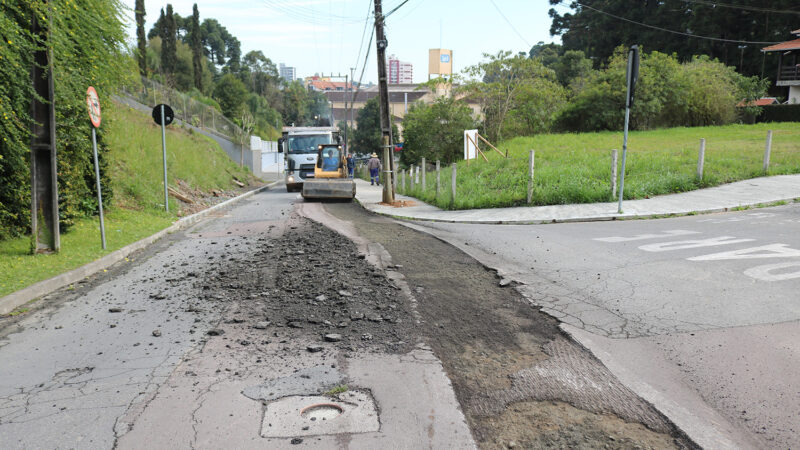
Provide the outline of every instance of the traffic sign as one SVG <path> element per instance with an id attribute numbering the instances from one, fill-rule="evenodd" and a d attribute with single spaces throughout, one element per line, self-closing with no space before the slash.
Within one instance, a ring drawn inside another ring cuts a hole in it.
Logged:
<path id="1" fill-rule="evenodd" d="M 162 125 L 162 116 L 161 118 L 162 110 L 162 106 L 164 113 L 164 120 L 163 125 L 168 125 L 172 123 L 174 119 L 174 113 L 171 107 L 167 105 L 163 104 L 159 104 L 153 108 L 152 116 L 154 120 L 157 125 Z"/>
<path id="2" fill-rule="evenodd" d="M 101 123 L 101 110 L 100 106 L 99 97 L 95 89 L 91 85 L 87 90 L 86 99 L 90 120 L 92 124 L 95 128 L 99 128 Z"/>

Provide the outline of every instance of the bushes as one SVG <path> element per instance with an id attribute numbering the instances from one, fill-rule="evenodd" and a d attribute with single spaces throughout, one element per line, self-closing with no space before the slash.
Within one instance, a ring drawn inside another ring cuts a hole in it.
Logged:
<path id="1" fill-rule="evenodd" d="M 756 119 L 756 122 L 800 122 L 800 104 L 789 104 L 785 105 L 772 105 L 763 107 L 763 114 Z"/>
<path id="2" fill-rule="evenodd" d="M 122 4 L 117 0 L 49 0 L 46 6 L 41 0 L 6 0 L 0 7 L 0 34 L 6 42 L 0 47 L 0 107 L 0 132 L 4 136 L 0 146 L 0 240 L 25 232 L 30 225 L 30 175 L 28 162 L 30 118 L 28 110 L 33 95 L 29 72 L 33 54 L 43 44 L 29 31 L 32 14 L 46 18 L 50 7 L 52 21 L 49 45 L 53 55 L 57 128 L 58 181 L 61 227 L 65 231 L 78 216 L 95 213 L 93 172 L 89 125 L 85 102 L 86 88 L 92 84 L 97 90 L 103 104 L 108 104 L 110 95 L 121 82 L 126 74 L 135 73 L 135 62 L 124 53 L 125 33 Z M 108 181 L 103 161 L 107 150 L 101 128 L 98 143 L 101 162 L 101 176 Z M 104 192 L 104 201 L 110 200 L 112 192 Z"/>
<path id="3" fill-rule="evenodd" d="M 743 99 L 759 98 L 766 91 L 766 83 L 759 79 L 745 77 L 737 73 L 734 69 L 706 56 L 695 57 L 690 61 L 681 64 L 674 55 L 653 52 L 642 55 L 639 80 L 634 107 L 631 111 L 631 128 L 644 130 L 662 127 L 723 125 L 736 121 L 737 115 L 735 105 Z M 582 88 L 575 92 L 571 102 L 558 115 L 556 128 L 566 131 L 621 130 L 624 119 L 624 105 L 626 90 L 627 53 L 625 48 L 620 47 L 612 57 L 607 68 L 592 72 L 585 81 Z"/>
<path id="4" fill-rule="evenodd" d="M 423 156 L 429 161 L 440 160 L 446 163 L 450 163 L 461 159 L 463 144 L 463 133 L 465 129 L 472 129 L 475 124 L 470 108 L 462 102 L 449 97 L 438 97 L 433 104 L 415 103 L 411 108 L 403 120 L 404 149 L 401 155 L 401 160 L 405 165 L 416 164 Z"/>

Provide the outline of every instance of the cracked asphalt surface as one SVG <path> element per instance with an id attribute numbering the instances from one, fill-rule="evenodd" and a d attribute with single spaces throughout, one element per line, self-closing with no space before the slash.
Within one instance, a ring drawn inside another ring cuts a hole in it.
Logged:
<path id="1" fill-rule="evenodd" d="M 561 330 L 558 319 L 606 337 L 651 339 L 701 385 L 713 369 L 736 371 L 729 381 L 746 384 L 741 366 L 703 366 L 716 345 L 726 346 L 733 337 L 709 336 L 687 355 L 681 333 L 719 332 L 706 324 L 745 322 L 746 297 L 727 294 L 735 308 L 704 316 L 697 305 L 690 316 L 681 309 L 691 303 L 668 289 L 682 293 L 687 287 L 674 281 L 703 273 L 675 267 L 666 256 L 637 272 L 647 258 L 635 257 L 650 240 L 617 240 L 646 232 L 675 240 L 697 239 L 701 225 L 690 234 L 668 234 L 679 227 L 641 231 L 630 225 L 461 228 L 436 224 L 426 230 L 453 242 L 456 247 L 348 203 L 301 203 L 297 195 L 276 191 L 263 192 L 184 231 L 173 234 L 108 270 L 32 304 L 28 313 L 0 319 L 0 435 L 3 448 L 295 448 L 421 448 L 691 448 L 695 446 L 663 415 L 622 383 L 604 365 Z M 295 437 L 290 432 L 269 433 L 268 403 L 300 391 L 282 387 L 288 383 L 318 396 L 345 385 L 375 402 L 380 415 L 380 432 Z M 750 404 L 738 419 L 764 428 L 766 436 L 782 446 L 785 435 L 772 433 L 775 423 L 792 432 L 782 413 L 764 414 L 767 407 L 791 404 L 793 383 L 760 377 L 777 389 L 773 403 Z M 589 241 L 593 254 L 605 249 L 621 262 L 613 270 L 662 275 L 666 280 L 637 282 L 594 266 L 599 262 L 569 240 Z M 761 326 L 782 298 L 779 291 L 763 288 L 763 305 L 747 320 Z M 756 271 L 736 259 L 735 272 L 743 277 L 786 277 L 786 267 Z M 789 354 L 787 370 L 792 368 L 795 344 L 786 338 L 775 348 L 762 341 L 763 355 Z M 720 398 L 721 410 L 740 408 L 736 394 Z M 782 220 L 793 224 L 798 211 L 785 207 Z M 791 245 L 789 232 L 770 236 Z M 718 244 L 710 244 L 705 253 L 721 251 Z M 609 303 L 603 293 L 618 290 Z M 783 318 L 795 313 L 789 304 Z"/>
<path id="2" fill-rule="evenodd" d="M 444 239 L 520 285 L 516 287 L 537 306 L 560 321 L 594 335 L 598 352 L 608 355 L 608 363 L 623 362 L 618 367 L 651 385 L 655 399 L 666 385 L 678 385 L 685 395 L 709 403 L 744 440 L 732 444 L 738 448 L 796 448 L 800 442 L 800 351 L 800 306 L 798 292 L 800 285 L 800 203 L 776 207 L 669 219 L 538 225 L 486 225 L 415 222 L 412 226 Z M 683 419 L 698 422 L 689 407 Z M 676 374 L 658 381 L 655 372 L 669 373 Z M 681 403 L 681 396 L 675 395 L 664 402 Z"/>

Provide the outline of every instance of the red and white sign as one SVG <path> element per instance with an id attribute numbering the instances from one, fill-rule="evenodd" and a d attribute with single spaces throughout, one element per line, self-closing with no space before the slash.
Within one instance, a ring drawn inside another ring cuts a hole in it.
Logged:
<path id="1" fill-rule="evenodd" d="M 87 105 L 90 119 L 92 124 L 95 128 L 99 128 L 101 123 L 101 110 L 99 101 L 99 97 L 95 89 L 90 86 L 87 91 L 86 98 Z"/>

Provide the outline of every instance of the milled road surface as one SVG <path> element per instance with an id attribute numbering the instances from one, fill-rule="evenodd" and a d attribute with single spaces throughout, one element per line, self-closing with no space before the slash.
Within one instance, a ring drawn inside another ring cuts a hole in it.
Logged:
<path id="1" fill-rule="evenodd" d="M 185 231 L 172 235 L 101 274 L 30 305 L 30 312 L 0 319 L 0 440 L 3 448 L 332 448 L 694 448 L 667 418 L 618 381 L 597 359 L 562 332 L 556 320 L 532 307 L 529 300 L 465 253 L 434 238 L 366 212 L 353 203 L 303 203 L 297 195 L 276 190 L 261 193 Z"/>
<path id="2" fill-rule="evenodd" d="M 535 304 L 564 323 L 610 367 L 669 415 L 681 427 L 689 428 L 711 448 L 796 448 L 800 443 L 800 294 L 800 204 L 720 214 L 656 220 L 539 225 L 534 226 L 446 224 L 416 222 L 412 225 L 447 240 L 519 284 L 519 290 Z"/>

